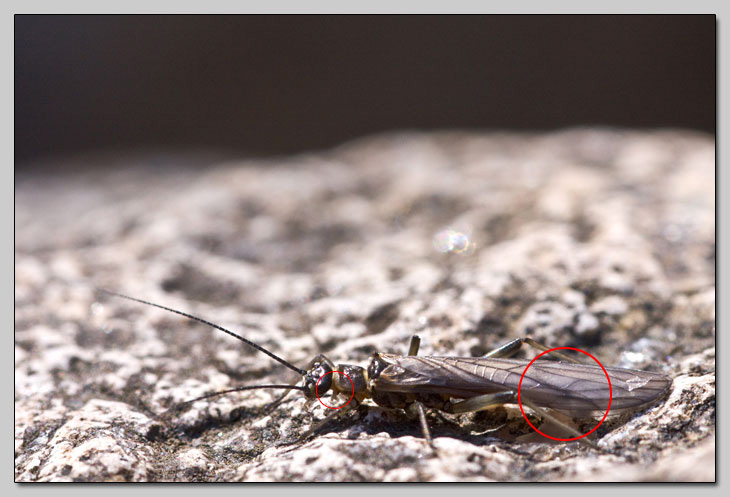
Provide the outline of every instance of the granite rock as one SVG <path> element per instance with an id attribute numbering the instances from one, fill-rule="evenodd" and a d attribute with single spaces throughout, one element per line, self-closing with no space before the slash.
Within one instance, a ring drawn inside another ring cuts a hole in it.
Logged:
<path id="1" fill-rule="evenodd" d="M 389 134 L 356 141 L 332 150 L 281 158 L 207 161 L 169 155 L 86 157 L 57 163 L 53 169 L 20 169 L 16 178 L 15 285 L 15 481 L 711 481 L 715 480 L 715 154 L 713 137 L 690 132 L 572 129 L 544 134 L 492 133 Z M 311 438 L 301 436 L 328 413 L 326 407 L 291 393 L 279 407 L 269 407 L 280 391 L 252 390 L 200 401 L 181 411 L 168 410 L 182 401 L 237 385 L 295 382 L 296 374 L 225 334 L 167 312 L 98 293 L 103 287 L 199 315 L 235 331 L 301 367 L 320 351 L 335 361 L 365 365 L 373 351 L 405 353 L 412 334 L 422 337 L 421 355 L 478 356 L 515 337 L 529 335 L 548 346 L 585 348 L 607 365 L 662 372 L 675 379 L 670 395 L 657 405 L 598 429 L 597 450 L 575 443 L 554 443 L 532 432 L 515 405 L 458 417 L 429 411 L 435 452 L 422 440 L 418 420 L 368 402 L 328 423 Z"/>

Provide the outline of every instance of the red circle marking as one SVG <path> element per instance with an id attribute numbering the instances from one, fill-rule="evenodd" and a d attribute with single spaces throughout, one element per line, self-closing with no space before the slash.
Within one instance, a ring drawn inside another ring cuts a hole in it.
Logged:
<path id="1" fill-rule="evenodd" d="M 577 348 L 569 347 L 558 347 L 547 350 L 541 353 L 532 360 L 526 367 L 521 376 L 518 388 L 518 403 L 523 416 L 523 417 L 533 429 L 545 437 L 558 441 L 573 441 L 585 437 L 593 432 L 603 423 L 607 416 L 610 409 L 612 398 L 612 390 L 610 378 L 605 368 L 596 358 L 586 351 Z M 523 379 L 527 371 L 537 359 L 544 355 L 557 350 L 562 350 L 562 349 L 578 351 L 587 355 L 592 359 L 600 366 L 607 378 L 609 389 L 609 399 L 608 406 L 601 421 L 590 431 L 578 437 L 570 438 L 559 438 L 550 436 L 537 429 L 529 420 L 525 414 L 521 401 L 521 388 Z"/>
<path id="2" fill-rule="evenodd" d="M 343 408 L 351 402 L 354 397 L 354 384 L 351 379 L 346 373 L 339 371 L 329 371 L 320 377 L 315 387 L 315 393 L 318 399 L 322 405 L 328 408 L 337 410 Z M 350 382 L 352 386 L 352 394 L 348 402 L 341 406 L 337 407 L 333 407 L 328 405 L 323 402 L 319 396 L 318 391 L 318 386 L 322 379 L 327 375 L 333 373 L 338 373 L 342 374 L 346 376 Z"/>

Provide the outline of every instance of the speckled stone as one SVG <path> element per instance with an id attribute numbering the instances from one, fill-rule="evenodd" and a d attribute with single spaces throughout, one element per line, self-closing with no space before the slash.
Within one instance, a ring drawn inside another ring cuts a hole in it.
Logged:
<path id="1" fill-rule="evenodd" d="M 368 138 L 328 151 L 275 159 L 214 162 L 171 156 L 103 156 L 55 164 L 51 171 L 20 170 L 16 179 L 15 304 L 15 481 L 711 481 L 715 479 L 715 155 L 713 137 L 688 132 L 573 129 L 545 134 L 394 134 Z M 324 426 L 313 438 L 301 436 L 328 413 L 325 407 L 292 394 L 277 409 L 267 406 L 281 391 L 255 390 L 197 402 L 184 411 L 167 411 L 177 403 L 235 385 L 295 382 L 296 374 L 222 333 L 161 310 L 98 294 L 100 286 L 196 314 L 236 331 L 302 367 L 320 351 L 335 361 L 365 365 L 372 351 L 405 353 L 412 333 L 422 336 L 421 355 L 479 356 L 513 338 L 529 334 L 546 345 L 584 348 L 608 365 L 664 372 L 675 379 L 669 396 L 655 406 L 599 427 L 596 450 L 576 443 L 553 443 L 532 431 L 514 405 L 457 417 L 429 411 L 435 453 L 422 439 L 417 419 L 367 403 Z"/>

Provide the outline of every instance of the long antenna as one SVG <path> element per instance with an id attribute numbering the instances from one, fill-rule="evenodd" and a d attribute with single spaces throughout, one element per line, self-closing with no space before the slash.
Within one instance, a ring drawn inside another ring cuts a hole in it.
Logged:
<path id="1" fill-rule="evenodd" d="M 168 412 L 179 410 L 186 406 L 198 401 L 234 392 L 257 389 L 277 389 L 298 390 L 306 392 L 308 391 L 305 386 L 291 385 L 271 384 L 273 385 L 265 385 L 243 386 L 221 391 L 210 393 L 178 404 L 168 410 Z"/>
<path id="2" fill-rule="evenodd" d="M 221 331 L 241 341 L 259 351 L 267 355 L 290 369 L 294 370 L 300 375 L 304 376 L 308 372 L 297 367 L 257 344 L 233 332 L 206 320 L 184 312 L 147 301 L 139 299 L 115 292 L 99 288 L 98 291 L 114 296 L 147 305 L 155 307 L 183 316 L 189 319 L 205 324 Z"/>

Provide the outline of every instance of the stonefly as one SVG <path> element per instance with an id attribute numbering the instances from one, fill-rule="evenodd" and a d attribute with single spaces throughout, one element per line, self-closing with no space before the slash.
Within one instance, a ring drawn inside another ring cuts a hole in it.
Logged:
<path id="1" fill-rule="evenodd" d="M 321 422 L 306 432 L 304 438 L 315 432 L 334 417 L 357 406 L 368 398 L 383 408 L 400 409 L 418 416 L 424 438 L 432 445 L 431 433 L 427 423 L 425 409 L 431 408 L 454 414 L 478 411 L 504 404 L 516 404 L 520 402 L 542 417 L 551 421 L 587 445 L 596 447 L 578 431 L 559 420 L 544 408 L 555 410 L 576 419 L 604 414 L 614 416 L 648 407 L 666 395 L 672 384 L 672 378 L 659 373 L 582 364 L 563 354 L 552 352 L 565 362 L 537 360 L 529 368 L 530 361 L 507 359 L 525 343 L 544 351 L 551 350 L 528 337 L 516 339 L 480 357 L 417 356 L 421 338 L 413 335 L 407 355 L 373 353 L 366 368 L 347 364 L 336 365 L 322 354 L 318 354 L 305 369 L 301 369 L 255 343 L 229 330 L 199 317 L 154 303 L 106 290 L 99 290 L 104 293 L 165 310 L 218 329 L 267 355 L 300 375 L 302 379 L 293 385 L 276 384 L 243 386 L 212 393 L 179 404 L 177 408 L 205 399 L 234 392 L 256 389 L 300 390 L 308 400 L 318 398 L 332 390 L 332 397 L 345 396 L 351 398 L 345 408 L 336 408 Z M 610 389 L 606 377 L 610 378 Z"/>

